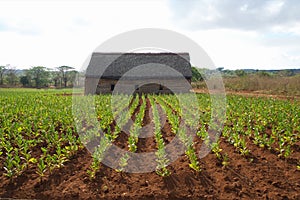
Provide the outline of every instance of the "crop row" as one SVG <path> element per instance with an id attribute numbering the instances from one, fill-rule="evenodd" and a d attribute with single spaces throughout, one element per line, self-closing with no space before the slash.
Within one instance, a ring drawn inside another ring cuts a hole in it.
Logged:
<path id="1" fill-rule="evenodd" d="M 137 96 L 119 95 L 79 96 L 72 101 L 72 97 L 45 91 L 38 92 L 13 90 L 2 92 L 0 98 L 0 166 L 4 171 L 4 175 L 12 180 L 30 168 L 34 168 L 41 178 L 47 174 L 51 174 L 54 169 L 60 168 L 80 150 L 85 146 L 89 147 L 90 142 L 100 139 L 98 144 L 91 146 L 93 161 L 88 172 L 91 177 L 95 177 L 96 173 L 100 170 L 100 165 L 106 151 L 116 139 L 130 119 L 135 119 L 129 130 L 128 148 L 131 153 L 136 152 L 139 133 L 143 125 L 143 121 L 147 107 L 146 103 L 148 98 L 152 109 L 151 115 L 154 126 L 154 135 L 157 146 L 157 173 L 163 176 L 171 174 L 167 168 L 168 158 L 166 154 L 164 141 L 161 132 L 162 126 L 158 107 L 160 106 L 163 113 L 167 118 L 170 125 L 172 133 L 182 141 L 186 148 L 185 153 L 190 162 L 190 167 L 197 171 L 201 170 L 192 136 L 190 132 L 195 130 L 196 134 L 205 144 L 210 146 L 217 159 L 228 165 L 228 156 L 220 147 L 220 140 L 213 143 L 209 142 L 208 129 L 222 132 L 221 137 L 230 144 L 243 156 L 247 158 L 251 153 L 250 143 L 277 154 L 279 158 L 286 159 L 291 158 L 299 161 L 296 167 L 300 168 L 300 160 L 293 155 L 299 146 L 300 132 L 300 102 L 268 98 L 245 97 L 231 95 L 227 96 L 226 117 L 222 129 L 216 126 L 211 118 L 212 112 L 218 113 L 216 108 L 212 108 L 210 96 L 206 94 L 200 94 L 196 95 L 197 104 L 191 103 L 194 97 L 185 94 L 173 95 L 157 95 Z M 119 171 L 123 171 L 127 164 L 129 157 L 126 153 L 119 161 Z"/>

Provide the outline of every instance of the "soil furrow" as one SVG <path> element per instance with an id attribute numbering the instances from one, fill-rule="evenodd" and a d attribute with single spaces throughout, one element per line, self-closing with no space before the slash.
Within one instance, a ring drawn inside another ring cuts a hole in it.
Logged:
<path id="1" fill-rule="evenodd" d="M 153 152 L 157 150 L 156 148 L 156 144 L 154 136 L 154 124 L 152 120 L 153 119 L 152 115 L 152 111 L 150 102 L 148 98 L 146 98 L 146 106 L 142 129 L 139 136 L 143 136 L 143 138 L 141 137 L 138 139 L 137 146 L 137 153 L 148 152 Z"/>

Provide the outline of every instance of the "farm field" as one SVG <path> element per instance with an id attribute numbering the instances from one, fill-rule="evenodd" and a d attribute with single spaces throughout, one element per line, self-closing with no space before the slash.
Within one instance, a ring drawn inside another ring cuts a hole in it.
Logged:
<path id="1" fill-rule="evenodd" d="M 101 95 L 93 97 L 98 125 L 105 133 L 101 135 L 93 134 L 94 123 L 88 119 L 77 119 L 72 113 L 72 90 L 64 90 L 0 89 L 0 198 L 47 199 L 211 199 L 300 199 L 300 101 L 296 99 L 279 99 L 264 97 L 246 97 L 239 95 L 226 95 L 226 119 L 218 142 L 208 143 L 208 130 L 212 109 L 209 94 L 197 94 L 198 107 L 180 107 L 178 99 L 171 95 L 116 96 L 117 100 L 115 106 L 110 108 L 112 95 Z M 155 171 L 147 173 L 127 173 L 131 160 L 130 153 L 144 153 L 155 152 Z M 112 144 L 128 152 L 118 157 L 115 161 L 117 168 L 113 169 L 101 163 Z M 173 162 L 170 162 L 170 152 L 165 148 L 177 136 L 185 148 L 183 154 Z M 210 145 L 211 153 L 199 160 L 199 152 L 203 144 Z M 95 146 L 95 151 L 91 154 L 85 146 Z M 189 129 L 196 129 L 195 137 L 189 134 Z M 139 138 L 140 134 L 152 135 L 152 137 Z M 187 129 L 181 128 L 180 123 L 185 123 Z M 196 119 L 196 123 L 185 116 Z M 80 99 L 90 98 L 78 95 Z M 187 98 L 182 93 L 182 98 Z M 89 141 L 95 141 L 92 145 Z M 102 139 L 98 141 L 100 135 Z"/>

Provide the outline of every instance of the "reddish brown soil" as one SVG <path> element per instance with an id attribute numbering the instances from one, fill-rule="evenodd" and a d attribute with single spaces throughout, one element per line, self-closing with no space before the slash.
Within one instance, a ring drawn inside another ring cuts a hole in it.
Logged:
<path id="1" fill-rule="evenodd" d="M 32 166 L 17 178 L 11 181 L 4 177 L 2 167 L 0 170 L 0 198 L 53 199 L 300 199 L 300 171 L 296 171 L 296 164 L 288 160 L 284 160 L 279 158 L 269 150 L 260 148 L 249 142 L 247 145 L 251 152 L 250 157 L 245 157 L 236 152 L 234 146 L 230 145 L 222 137 L 220 144 L 223 156 L 226 152 L 229 157 L 229 164 L 224 168 L 212 152 L 200 161 L 202 172 L 194 172 L 189 166 L 189 162 L 187 157 L 183 155 L 167 167 L 172 172 L 169 177 L 160 177 L 155 172 L 142 174 L 120 173 L 102 164 L 95 180 L 90 180 L 86 172 L 92 161 L 90 153 L 85 149 L 79 150 L 77 154 L 61 168 L 53 171 L 41 180 L 35 172 L 36 168 Z M 154 137 L 140 139 L 138 145 L 138 152 L 149 152 L 156 149 Z M 167 119 L 162 117 L 162 122 L 163 126 L 162 131 L 166 143 L 170 142 L 174 136 L 173 136 Z M 152 124 L 150 101 L 147 100 L 147 107 L 144 120 L 144 126 Z M 127 147 L 125 134 L 124 132 L 116 142 L 120 147 L 123 142 L 123 149 Z M 202 143 L 201 139 L 195 138 L 195 147 L 198 152 Z M 153 131 L 150 125 L 146 131 Z M 161 116 L 163 111 L 158 107 Z"/>
<path id="2" fill-rule="evenodd" d="M 156 151 L 156 145 L 154 137 L 147 137 L 145 138 L 139 138 L 137 145 L 137 153 L 147 152 L 151 152 Z M 144 117 L 143 122 L 143 127 L 144 127 L 141 134 L 144 134 L 144 132 L 153 133 L 154 131 L 154 124 L 152 120 L 152 112 L 150 103 L 149 99 L 146 99 L 146 108 Z"/>
<path id="3" fill-rule="evenodd" d="M 56 94 L 56 96 L 82 96 L 85 94 L 81 93 L 60 93 Z"/>

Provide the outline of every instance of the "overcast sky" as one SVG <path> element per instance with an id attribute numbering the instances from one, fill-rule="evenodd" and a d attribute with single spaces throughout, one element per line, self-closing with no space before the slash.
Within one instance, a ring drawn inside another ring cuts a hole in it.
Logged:
<path id="1" fill-rule="evenodd" d="M 177 0 L 145 1 L 141 0 L 133 1 L 117 1 L 113 0 L 107 1 L 73 1 L 69 0 L 61 1 L 56 0 L 48 1 L 32 1 L 0 0 L 0 66 L 9 64 L 18 68 L 29 68 L 33 66 L 42 66 L 53 68 L 62 65 L 72 66 L 80 69 L 87 56 L 100 44 L 111 37 L 124 32 L 139 28 L 164 28 L 182 33 L 196 42 L 207 52 L 217 66 L 232 69 L 250 68 L 255 69 L 271 69 L 300 68 L 300 1 L 295 0 Z"/>

